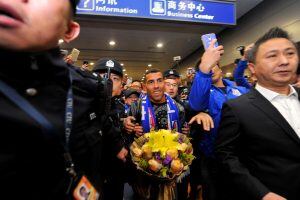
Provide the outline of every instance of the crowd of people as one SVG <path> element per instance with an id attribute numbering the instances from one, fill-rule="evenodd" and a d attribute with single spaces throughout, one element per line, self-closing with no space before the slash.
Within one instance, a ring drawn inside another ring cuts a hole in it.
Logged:
<path id="1" fill-rule="evenodd" d="M 134 139 L 152 130 L 164 129 L 177 131 L 192 138 L 195 160 L 188 171 L 183 173 L 173 186 L 176 191 L 176 199 L 233 200 L 298 200 L 300 196 L 300 107 L 299 54 L 297 45 L 290 38 L 287 32 L 277 27 L 271 29 L 247 47 L 234 72 L 234 80 L 229 80 L 223 77 L 220 62 L 225 49 L 222 45 L 215 47 L 217 40 L 213 40 L 194 67 L 188 69 L 187 77 L 190 83 L 182 85 L 180 74 L 174 69 L 163 71 L 152 68 L 147 71 L 143 82 L 136 80 L 127 85 L 121 64 L 113 58 L 100 58 L 91 71 L 87 69 L 87 62 L 81 67 L 73 66 L 67 57 L 63 58 L 57 42 L 61 39 L 68 43 L 79 37 L 80 25 L 73 20 L 78 0 L 60 1 L 14 1 L 0 0 L 0 119 L 1 123 L 0 160 L 1 199 L 97 199 L 120 200 L 125 198 L 124 187 L 126 182 L 132 189 L 132 199 L 156 199 L 159 184 L 138 174 L 135 165 L 131 162 L 130 147 Z M 251 72 L 251 79 L 246 79 L 243 75 L 247 67 Z"/>

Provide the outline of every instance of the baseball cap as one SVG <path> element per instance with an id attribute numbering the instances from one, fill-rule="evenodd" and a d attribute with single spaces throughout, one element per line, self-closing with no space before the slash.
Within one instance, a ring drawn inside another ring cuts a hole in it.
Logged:
<path id="1" fill-rule="evenodd" d="M 120 64 L 119 62 L 114 59 L 106 58 L 104 58 L 97 61 L 93 70 L 95 72 L 106 72 L 108 68 L 110 68 L 112 73 L 116 74 L 122 77 L 123 77 L 123 68 Z"/>
<path id="2" fill-rule="evenodd" d="M 174 76 L 178 78 L 180 78 L 180 75 L 179 74 L 176 70 L 172 69 L 168 69 L 170 70 L 166 70 L 163 74 L 163 77 L 166 78 L 170 76 Z"/>
<path id="3" fill-rule="evenodd" d="M 132 89 L 128 89 L 124 91 L 124 94 L 125 98 L 128 98 L 130 95 L 135 94 L 139 97 L 140 93 L 137 91 Z"/>

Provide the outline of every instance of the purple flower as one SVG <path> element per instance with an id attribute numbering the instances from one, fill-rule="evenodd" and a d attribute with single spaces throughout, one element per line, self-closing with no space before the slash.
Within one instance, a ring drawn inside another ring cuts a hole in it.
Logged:
<path id="1" fill-rule="evenodd" d="M 155 153 L 155 159 L 157 160 L 161 160 L 161 158 L 160 153 Z"/>
<path id="2" fill-rule="evenodd" d="M 184 142 L 184 140 L 183 142 L 184 138 L 180 136 L 178 139 L 178 142 L 181 144 Z"/>
<path id="3" fill-rule="evenodd" d="M 163 162 L 164 165 L 169 165 L 172 160 L 172 158 L 168 155 L 167 155 Z"/>

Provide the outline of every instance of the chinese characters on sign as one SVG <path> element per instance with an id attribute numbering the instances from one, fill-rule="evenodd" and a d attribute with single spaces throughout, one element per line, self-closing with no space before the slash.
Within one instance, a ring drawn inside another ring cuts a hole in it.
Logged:
<path id="1" fill-rule="evenodd" d="M 233 25 L 236 23 L 235 14 L 235 3 L 233 2 L 208 1 L 194 0 L 122 0 L 81 0 L 77 8 L 78 14 L 95 15 L 117 16 L 122 17 L 127 17 L 144 18 L 166 20 L 170 20 L 194 22 L 208 23 L 227 24 Z"/>

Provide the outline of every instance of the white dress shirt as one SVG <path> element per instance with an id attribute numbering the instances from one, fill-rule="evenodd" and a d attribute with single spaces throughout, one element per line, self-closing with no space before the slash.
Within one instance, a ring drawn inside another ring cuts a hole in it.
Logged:
<path id="1" fill-rule="evenodd" d="M 283 95 L 263 87 L 258 84 L 256 84 L 255 89 L 263 95 L 267 100 L 271 102 L 273 106 L 277 109 L 290 125 L 296 133 L 300 139 L 300 103 L 298 98 L 298 94 L 295 89 L 291 86 L 290 87 L 290 94 L 288 95 Z"/>

